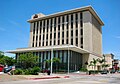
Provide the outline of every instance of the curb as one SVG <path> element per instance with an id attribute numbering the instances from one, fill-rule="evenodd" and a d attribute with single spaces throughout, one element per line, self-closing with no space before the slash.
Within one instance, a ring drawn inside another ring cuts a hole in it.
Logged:
<path id="1" fill-rule="evenodd" d="M 53 77 L 48 77 L 36 78 L 29 78 L 29 80 L 37 80 L 44 79 L 48 79 L 61 78 L 69 78 L 69 76 L 59 77 L 61 76 L 55 76 Z"/>

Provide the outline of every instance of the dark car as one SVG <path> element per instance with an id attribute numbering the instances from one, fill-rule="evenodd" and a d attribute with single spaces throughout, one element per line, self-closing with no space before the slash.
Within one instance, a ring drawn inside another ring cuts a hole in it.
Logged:
<path id="1" fill-rule="evenodd" d="M 12 70 L 12 66 L 7 67 L 9 68 L 4 68 L 4 73 L 6 73 Z"/>
<path id="2" fill-rule="evenodd" d="M 114 70 L 110 70 L 110 73 L 114 73 L 117 72 L 113 69 Z"/>
<path id="3" fill-rule="evenodd" d="M 110 71 L 106 70 L 104 70 L 100 72 L 102 73 L 100 74 L 106 74 Z"/>

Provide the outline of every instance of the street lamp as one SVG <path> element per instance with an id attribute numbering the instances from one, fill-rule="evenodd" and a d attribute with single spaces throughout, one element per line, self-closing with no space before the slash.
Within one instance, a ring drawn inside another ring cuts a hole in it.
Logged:
<path id="1" fill-rule="evenodd" d="M 52 71 L 53 61 L 52 63 L 53 57 L 53 47 L 51 50 L 51 73 L 52 75 Z"/>
<path id="2" fill-rule="evenodd" d="M 69 51 L 69 43 L 68 46 L 68 75 L 69 73 L 69 58 L 70 60 Z"/>

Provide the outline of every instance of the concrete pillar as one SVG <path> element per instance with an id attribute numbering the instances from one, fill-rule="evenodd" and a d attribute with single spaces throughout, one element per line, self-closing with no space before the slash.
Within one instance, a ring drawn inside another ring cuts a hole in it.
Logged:
<path id="1" fill-rule="evenodd" d="M 67 43 L 71 44 L 71 15 L 69 15 L 69 24 L 68 22 L 69 26 L 68 25 L 69 29 L 68 27 L 69 34 L 68 39 L 69 42 Z"/>
<path id="2" fill-rule="evenodd" d="M 66 44 L 67 35 L 66 34 L 67 31 L 66 26 L 66 14 L 64 17 L 64 44 Z"/>
<path id="3" fill-rule="evenodd" d="M 48 46 L 50 46 L 50 27 L 51 23 L 50 25 L 51 21 L 49 18 L 49 22 L 48 33 Z"/>
<path id="4" fill-rule="evenodd" d="M 44 21 L 42 19 L 42 23 L 41 32 L 41 47 L 43 44 L 43 23 Z"/>
<path id="5" fill-rule="evenodd" d="M 75 12 L 73 15 L 73 45 L 76 45 L 76 33 L 75 20 Z"/>

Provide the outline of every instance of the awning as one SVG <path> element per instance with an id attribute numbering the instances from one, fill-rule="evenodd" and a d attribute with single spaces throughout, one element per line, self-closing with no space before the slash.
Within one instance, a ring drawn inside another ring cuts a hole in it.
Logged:
<path id="1" fill-rule="evenodd" d="M 49 46 L 37 47 L 33 47 L 23 48 L 19 48 L 15 50 L 10 50 L 6 52 L 9 53 L 15 53 L 13 54 L 17 53 L 30 52 L 36 52 L 45 51 L 49 51 L 53 49 L 54 51 L 57 50 L 70 50 L 81 53 L 91 53 L 88 51 L 83 49 L 76 46 L 70 45 L 58 45 L 56 46 Z"/>

